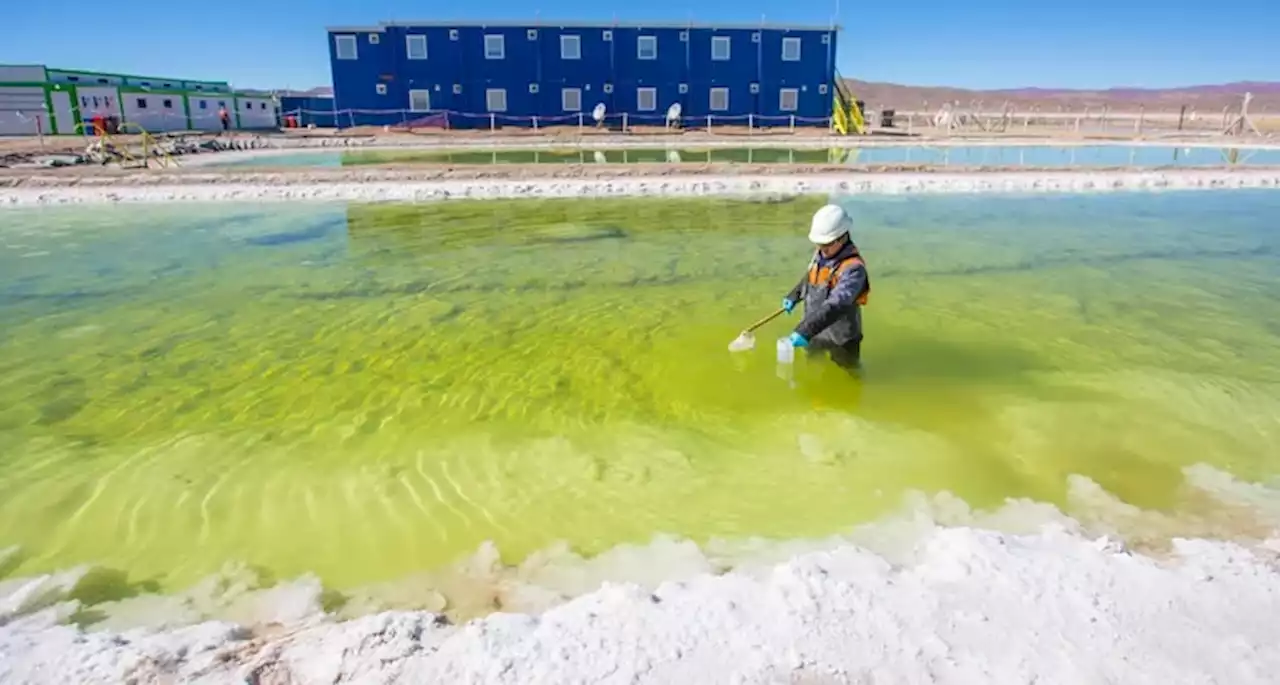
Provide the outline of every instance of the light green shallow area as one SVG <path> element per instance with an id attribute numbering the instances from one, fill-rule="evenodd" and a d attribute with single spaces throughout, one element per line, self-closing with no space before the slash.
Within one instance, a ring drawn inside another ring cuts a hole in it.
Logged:
<path id="1" fill-rule="evenodd" d="M 726 347 L 744 326 L 774 309 L 808 262 L 807 219 L 821 201 L 617 200 L 465 202 L 423 205 L 149 206 L 6 211 L 0 221 L 0 546 L 22 545 L 20 575 L 94 562 L 166 588 L 181 588 L 234 560 L 286 577 L 314 571 L 335 588 L 388 580 L 451 562 L 492 539 L 511 562 L 561 539 L 588 554 L 664 532 L 693 538 L 826 535 L 897 509 L 906 490 L 952 491 L 974 506 L 995 506 L 1009 496 L 1063 503 L 1069 474 L 1085 475 L 1134 505 L 1176 507 L 1182 466 L 1202 461 L 1254 481 L 1280 472 L 1280 192 L 1035 197 L 848 198 L 873 282 L 861 378 L 804 358 L 790 370 L 775 365 L 773 343 L 795 319 L 767 325 L 754 352 L 730 355 Z"/>

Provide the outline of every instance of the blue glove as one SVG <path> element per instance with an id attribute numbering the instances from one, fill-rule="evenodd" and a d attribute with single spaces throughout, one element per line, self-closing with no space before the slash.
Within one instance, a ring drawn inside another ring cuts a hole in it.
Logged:
<path id="1" fill-rule="evenodd" d="M 796 332 L 792 332 L 788 338 L 791 344 L 795 348 L 802 348 L 807 347 L 809 342 L 807 338 Z"/>
<path id="2" fill-rule="evenodd" d="M 782 301 L 782 308 L 787 314 L 791 314 L 796 304 L 794 301 L 788 298 L 784 298 Z"/>

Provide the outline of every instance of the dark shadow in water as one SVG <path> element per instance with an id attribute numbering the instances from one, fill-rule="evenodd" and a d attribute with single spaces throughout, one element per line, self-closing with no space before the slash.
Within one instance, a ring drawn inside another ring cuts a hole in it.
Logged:
<path id="1" fill-rule="evenodd" d="M 117 569 L 96 567 L 88 571 L 68 594 L 68 599 L 79 601 L 82 607 L 70 618 L 72 622 L 83 627 L 100 621 L 106 618 L 105 613 L 92 607 L 109 602 L 115 602 L 145 594 L 153 594 L 161 591 L 161 585 L 157 580 L 151 579 L 131 583 L 126 572 Z"/>
<path id="2" fill-rule="evenodd" d="M 87 606 L 123 600 L 143 594 L 160 592 L 161 586 L 154 578 L 131 583 L 126 572 L 117 569 L 96 567 L 89 570 L 79 581 L 68 595 L 68 598 L 76 600 Z"/>
<path id="3" fill-rule="evenodd" d="M 26 561 L 29 556 L 25 550 L 18 549 L 7 556 L 0 556 L 0 579 L 8 578 L 19 566 Z"/>
<path id="4" fill-rule="evenodd" d="M 1031 372 L 1047 371 L 1053 368 L 1038 355 L 1021 348 L 1000 344 L 978 346 L 953 343 L 941 338 L 914 338 L 905 340 L 896 339 L 890 344 L 864 347 L 864 359 L 869 351 L 872 356 L 866 360 L 863 375 L 868 381 L 893 384 L 964 384 L 978 382 L 990 384 L 1015 383 L 1019 385 L 1030 383 L 1027 377 Z"/>
<path id="5" fill-rule="evenodd" d="M 333 227 L 331 224 L 325 223 L 294 231 L 282 232 L 244 238 L 244 243 L 255 246 L 280 246 L 313 241 L 325 238 L 330 232 Z"/>

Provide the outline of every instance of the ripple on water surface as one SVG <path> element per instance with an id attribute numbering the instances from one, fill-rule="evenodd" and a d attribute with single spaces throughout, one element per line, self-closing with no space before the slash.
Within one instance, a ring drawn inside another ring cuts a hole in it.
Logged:
<path id="1" fill-rule="evenodd" d="M 1185 465 L 1205 461 L 1245 478 L 1267 478 L 1280 463 L 1280 354 L 1277 350 L 1280 194 L 1236 193 L 1051 197 L 848 199 L 873 277 L 864 378 L 851 379 L 825 364 L 798 364 L 791 379 L 780 378 L 770 347 L 731 357 L 725 347 L 743 326 L 771 310 L 805 266 L 804 228 L 819 199 L 782 202 L 582 200 L 422 205 L 48 209 L 8 212 L 0 237 L 0 546 L 21 544 L 20 574 L 92 561 L 162 587 L 178 587 L 238 559 L 284 578 L 311 570 L 338 587 L 377 582 L 443 564 L 492 539 L 510 560 L 563 539 L 587 554 L 663 532 L 694 537 L 825 535 L 894 508 L 905 489 L 951 490 L 978 507 L 1015 497 L 1062 502 L 1069 474 L 1083 474 L 1133 504 L 1170 507 Z M 777 322 L 760 339 L 787 332 Z"/>

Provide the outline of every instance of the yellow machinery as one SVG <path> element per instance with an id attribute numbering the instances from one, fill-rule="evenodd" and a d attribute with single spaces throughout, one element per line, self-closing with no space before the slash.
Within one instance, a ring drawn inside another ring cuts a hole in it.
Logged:
<path id="1" fill-rule="evenodd" d="M 140 158 L 131 152 L 127 143 L 115 144 L 111 134 L 103 130 L 95 129 L 92 123 L 80 123 L 76 128 L 88 138 L 97 141 L 103 154 L 123 168 L 150 167 L 153 158 L 161 168 L 178 166 L 176 160 L 160 146 L 154 136 L 141 126 L 131 122 L 121 122 L 117 135 L 127 135 L 129 127 L 135 129 L 140 138 L 142 148 Z"/>
<path id="2" fill-rule="evenodd" d="M 867 132 L 866 122 L 853 94 L 837 70 L 835 74 L 833 94 L 833 116 L 832 120 L 834 129 L 842 135 L 848 135 L 853 132 L 864 136 Z"/>

